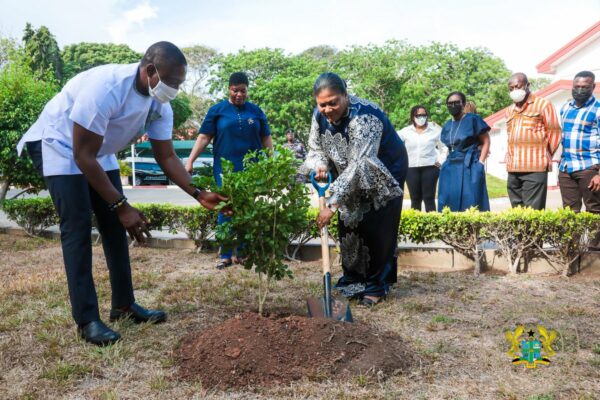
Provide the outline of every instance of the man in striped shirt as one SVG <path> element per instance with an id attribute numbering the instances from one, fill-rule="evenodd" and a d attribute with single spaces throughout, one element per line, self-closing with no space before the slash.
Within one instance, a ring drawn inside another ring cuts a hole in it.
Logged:
<path id="1" fill-rule="evenodd" d="M 564 207 L 569 207 L 578 213 L 582 207 L 582 199 L 588 212 L 600 213 L 600 117 L 600 101 L 593 96 L 593 91 L 595 87 L 595 75 L 589 71 L 582 71 L 577 74 L 573 80 L 572 95 L 573 99 L 567 102 L 562 108 L 560 112 L 563 128 L 562 142 L 563 146 L 563 151 L 559 166 L 559 183 Z M 592 243 L 591 248 L 598 248 L 600 244 L 597 240 Z"/>
<path id="2" fill-rule="evenodd" d="M 506 114 L 507 121 L 508 143 L 506 158 L 508 174 L 507 188 L 512 207 L 527 206 L 537 209 L 545 209 L 547 193 L 547 175 L 552 167 L 552 156 L 560 145 L 561 132 L 560 125 L 553 105 L 545 99 L 537 96 L 530 92 L 530 86 L 526 75 L 522 73 L 516 73 L 509 79 L 508 86 L 510 96 L 515 103 L 508 107 Z"/>

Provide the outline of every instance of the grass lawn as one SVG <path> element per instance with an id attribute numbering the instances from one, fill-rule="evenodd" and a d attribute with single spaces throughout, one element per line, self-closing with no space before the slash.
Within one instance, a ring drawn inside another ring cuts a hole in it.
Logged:
<path id="1" fill-rule="evenodd" d="M 507 189 L 507 181 L 496 177 L 490 174 L 486 174 L 486 180 L 489 198 L 493 198 L 506 197 L 508 196 Z"/>
<path id="2" fill-rule="evenodd" d="M 489 198 L 491 199 L 495 198 L 506 197 L 508 196 L 507 191 L 507 183 L 506 181 L 489 174 L 486 174 L 486 180 Z M 407 187 L 405 184 L 404 191 L 404 199 L 410 199 L 410 195 Z"/>
<path id="3" fill-rule="evenodd" d="M 98 348 L 83 342 L 77 337 L 71 317 L 59 242 L 12 235 L 0 234 L 0 399 L 400 399 L 595 399 L 600 397 L 600 281 L 580 276 L 570 278 L 485 275 L 476 278 L 469 273 L 430 273 L 402 272 L 387 302 L 370 310 L 353 305 L 354 319 L 368 324 L 375 330 L 392 332 L 403 338 L 422 361 L 411 371 L 384 379 L 366 375 L 335 382 L 304 379 L 293 384 L 264 388 L 250 387 L 240 391 L 217 392 L 204 388 L 201 382 L 176 381 L 177 367 L 173 354 L 188 332 L 202 330 L 242 312 L 256 310 L 256 275 L 237 266 L 225 271 L 214 270 L 214 254 L 196 254 L 192 251 L 132 248 L 131 256 L 137 300 L 143 305 L 164 308 L 169 314 L 168 322 L 159 326 L 140 325 L 124 322 L 110 324 L 124 336 L 122 341 L 110 347 Z M 540 323 L 559 333 L 554 347 L 557 353 L 549 366 L 529 369 L 511 364 L 504 332 L 522 323 Z M 265 307 L 273 313 L 305 315 L 305 297 L 321 294 L 321 281 L 318 261 L 291 264 L 297 278 L 276 283 Z M 102 314 L 107 323 L 110 304 L 109 283 L 101 247 L 94 246 L 94 271 Z M 338 277 L 341 268 L 335 267 L 333 273 Z"/>

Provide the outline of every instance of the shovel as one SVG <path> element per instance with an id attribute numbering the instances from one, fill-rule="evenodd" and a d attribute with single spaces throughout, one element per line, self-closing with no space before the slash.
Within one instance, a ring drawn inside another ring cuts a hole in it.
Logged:
<path id="1" fill-rule="evenodd" d="M 353 322 L 351 311 L 348 303 L 334 299 L 331 294 L 331 281 L 330 264 L 329 239 L 327 225 L 321 229 L 321 240 L 322 262 L 323 276 L 324 296 L 321 300 L 313 297 L 307 299 L 308 313 L 309 317 L 333 318 L 340 321 Z M 319 196 L 319 205 L 321 210 L 326 207 L 325 202 L 325 193 L 331 183 L 332 177 L 330 171 L 328 174 L 328 182 L 321 186 L 315 179 L 315 172 L 313 171 L 310 176 L 312 184 L 317 191 Z"/>

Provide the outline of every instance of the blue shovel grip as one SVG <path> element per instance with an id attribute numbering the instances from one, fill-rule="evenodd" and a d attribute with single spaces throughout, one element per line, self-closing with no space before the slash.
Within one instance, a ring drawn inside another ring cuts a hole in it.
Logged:
<path id="1" fill-rule="evenodd" d="M 319 197 L 324 197 L 327 189 L 328 189 L 332 181 L 332 176 L 331 172 L 328 171 L 328 179 L 327 183 L 322 185 L 317 182 L 315 178 L 315 170 L 310 173 L 311 184 L 312 182 L 313 187 L 317 190 Z"/>

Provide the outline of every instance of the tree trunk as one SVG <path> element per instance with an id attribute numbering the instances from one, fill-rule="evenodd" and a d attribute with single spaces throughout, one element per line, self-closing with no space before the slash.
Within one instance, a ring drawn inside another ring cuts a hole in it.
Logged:
<path id="1" fill-rule="evenodd" d="M 5 200 L 8 190 L 10 186 L 10 179 L 9 179 L 2 181 L 0 188 L 0 203 L 1 203 Z"/>
<path id="2" fill-rule="evenodd" d="M 474 260 L 475 262 L 474 275 L 480 275 L 481 273 L 481 259 L 479 250 L 477 244 L 475 244 L 474 249 Z"/>

